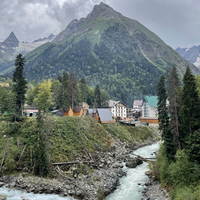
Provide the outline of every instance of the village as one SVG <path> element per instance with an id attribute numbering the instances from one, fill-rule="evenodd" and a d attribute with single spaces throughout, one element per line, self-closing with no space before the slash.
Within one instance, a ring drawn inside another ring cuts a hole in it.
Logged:
<path id="1" fill-rule="evenodd" d="M 88 115 L 92 117 L 97 121 L 100 123 L 105 124 L 118 121 L 122 123 L 124 123 L 128 125 L 136 126 L 145 125 L 154 125 L 158 124 L 158 120 L 157 115 L 158 117 L 157 105 L 158 99 L 157 101 L 157 96 L 144 96 L 143 100 L 134 100 L 132 109 L 130 108 L 122 102 L 120 101 L 109 100 L 105 102 L 102 104 L 102 108 L 90 108 L 90 107 L 87 103 L 83 102 L 81 107 L 75 107 L 73 110 L 70 106 L 66 112 L 59 110 L 55 110 L 51 111 L 52 115 L 56 115 L 61 117 L 65 117 L 67 116 L 71 117 L 75 116 L 79 116 L 79 117 Z M 38 112 L 38 108 L 26 108 L 24 111 L 28 117 L 36 117 Z"/>

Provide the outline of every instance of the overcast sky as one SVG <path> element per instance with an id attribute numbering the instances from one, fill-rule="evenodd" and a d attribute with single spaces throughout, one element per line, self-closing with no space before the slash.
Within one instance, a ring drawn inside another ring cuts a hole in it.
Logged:
<path id="1" fill-rule="evenodd" d="M 156 34 L 167 44 L 174 48 L 181 47 L 189 47 L 200 44 L 200 0 L 0 0 L 0 42 L 2 42 L 13 30 L 20 41 L 28 41 L 30 42 L 36 39 L 45 37 L 52 33 L 57 34 L 67 27 L 70 21 L 76 18 L 86 17 L 88 13 L 92 10 L 94 5 L 102 2 L 106 3 L 125 16 L 137 20 Z"/>

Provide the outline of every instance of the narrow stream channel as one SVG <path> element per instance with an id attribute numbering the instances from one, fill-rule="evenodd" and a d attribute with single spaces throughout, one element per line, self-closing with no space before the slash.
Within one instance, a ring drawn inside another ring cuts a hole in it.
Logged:
<path id="1" fill-rule="evenodd" d="M 139 165 L 135 168 L 126 168 L 128 167 L 124 166 L 123 170 L 127 172 L 127 176 L 120 179 L 120 186 L 111 194 L 105 199 L 109 200 L 141 200 L 142 196 L 142 192 L 145 186 L 141 186 L 148 180 L 148 176 L 145 175 L 145 171 L 148 171 L 148 165 L 145 161 L 143 164 Z M 151 158 L 156 156 L 151 154 L 159 149 L 159 144 L 157 143 L 153 144 L 148 146 L 142 147 L 132 152 L 134 153 L 141 156 L 145 158 Z M 141 183 L 141 185 L 138 185 L 138 183 Z"/>
<path id="2" fill-rule="evenodd" d="M 127 176 L 120 179 L 120 186 L 111 194 L 105 199 L 109 200 L 141 200 L 142 196 L 142 192 L 144 188 L 143 184 L 148 180 L 148 178 L 145 174 L 145 171 L 148 171 L 147 163 L 144 162 L 144 163 L 140 165 L 133 169 L 124 166 L 123 170 L 127 172 Z M 58 195 L 49 195 L 41 194 L 27 193 L 22 191 L 10 189 L 3 187 L 1 188 L 0 189 L 0 195 L 5 196 L 7 196 L 7 200 L 21 200 L 25 199 L 32 200 L 72 200 L 72 198 L 66 197 L 62 197 Z M 139 155 L 145 158 L 155 157 L 155 155 L 150 155 L 154 152 L 157 151 L 159 147 L 158 143 L 140 148 L 132 152 Z M 138 183 L 142 183 L 139 186 Z"/>

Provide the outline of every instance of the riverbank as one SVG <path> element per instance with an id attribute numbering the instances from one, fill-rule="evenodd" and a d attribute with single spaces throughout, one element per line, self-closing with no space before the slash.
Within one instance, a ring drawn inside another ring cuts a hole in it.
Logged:
<path id="1" fill-rule="evenodd" d="M 144 196 L 141 200 L 169 200 L 170 198 L 170 197 L 166 189 L 161 187 L 161 185 L 157 180 L 156 182 L 153 178 L 149 178 L 149 179 L 145 184 L 146 187 L 143 192 Z"/>
<path id="2" fill-rule="evenodd" d="M 151 144 L 156 141 L 156 139 L 139 144 L 139 143 L 128 145 L 118 139 L 113 137 L 113 146 L 116 148 L 111 152 L 100 152 L 96 155 L 92 155 L 92 158 L 99 159 L 98 164 L 98 169 L 96 169 L 91 173 L 84 175 L 82 173 L 78 173 L 77 165 L 71 166 L 70 171 L 65 171 L 60 166 L 60 174 L 54 179 L 38 178 L 40 177 L 31 176 L 27 173 L 23 173 L 18 175 L 14 175 L 4 176 L 0 178 L 0 187 L 4 186 L 10 188 L 21 190 L 25 190 L 27 192 L 32 192 L 36 194 L 58 194 L 62 196 L 67 196 L 72 197 L 78 199 L 100 199 L 108 195 L 116 189 L 119 184 L 119 179 L 127 174 L 122 170 L 123 165 L 122 163 L 130 160 L 130 156 L 128 154 L 134 150 L 143 146 Z M 73 178 L 67 178 L 70 173 L 73 174 Z M 56 167 L 54 167 L 54 172 L 56 172 Z"/>

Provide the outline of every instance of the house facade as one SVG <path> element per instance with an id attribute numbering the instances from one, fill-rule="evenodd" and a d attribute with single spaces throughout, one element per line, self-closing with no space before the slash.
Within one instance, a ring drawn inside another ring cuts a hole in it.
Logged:
<path id="1" fill-rule="evenodd" d="M 63 112 L 63 116 L 82 116 L 83 112 L 83 108 L 81 107 L 75 107 L 74 110 L 70 107 L 68 110 L 69 111 Z"/>
<path id="2" fill-rule="evenodd" d="M 107 105 L 113 117 L 115 118 L 119 117 L 123 119 L 127 117 L 127 109 L 128 107 L 123 103 L 119 101 L 108 100 L 107 103 Z"/>
<path id="3" fill-rule="evenodd" d="M 158 117 L 157 119 L 158 112 L 157 105 L 158 101 L 157 96 L 146 96 L 143 98 L 142 111 L 142 117 L 140 121 L 142 122 L 153 123 L 158 123 Z"/>

